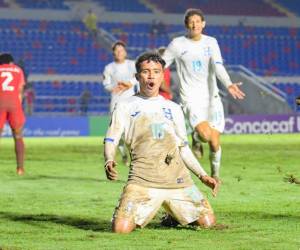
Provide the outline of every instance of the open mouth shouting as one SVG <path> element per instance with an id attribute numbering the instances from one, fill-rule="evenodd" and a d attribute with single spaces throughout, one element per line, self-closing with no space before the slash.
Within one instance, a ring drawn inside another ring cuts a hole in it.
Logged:
<path id="1" fill-rule="evenodd" d="M 154 82 L 150 81 L 151 82 L 147 82 L 147 89 L 149 90 L 153 90 L 154 86 L 155 86 Z"/>

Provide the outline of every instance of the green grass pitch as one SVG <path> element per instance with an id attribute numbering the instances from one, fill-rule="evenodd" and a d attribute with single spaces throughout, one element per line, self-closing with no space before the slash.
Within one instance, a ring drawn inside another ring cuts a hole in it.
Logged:
<path id="1" fill-rule="evenodd" d="M 216 214 L 218 223 L 224 225 L 214 229 L 202 229 L 191 227 L 166 228 L 159 225 L 159 217 L 162 212 L 144 229 L 139 229 L 128 235 L 113 234 L 110 230 L 111 216 L 127 177 L 127 168 L 120 163 L 118 167 L 120 180 L 116 182 L 107 182 L 103 169 L 103 151 L 102 138 L 93 137 L 73 138 L 26 138 L 26 175 L 22 177 L 16 176 L 13 142 L 11 138 L 2 138 L 0 142 L 0 250 L 21 250 L 111 249 L 300 249 L 300 185 L 283 180 L 286 174 L 300 178 L 300 135 L 239 135 L 222 137 L 223 153 L 223 162 L 221 173 L 223 184 L 217 198 L 212 197 L 209 190 L 195 179 L 198 186 L 207 195 Z M 206 145 L 202 164 L 208 171 L 208 149 Z"/>

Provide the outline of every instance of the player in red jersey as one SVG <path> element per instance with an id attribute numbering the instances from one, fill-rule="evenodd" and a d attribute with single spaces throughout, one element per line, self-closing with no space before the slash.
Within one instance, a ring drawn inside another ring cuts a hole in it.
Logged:
<path id="1" fill-rule="evenodd" d="M 24 78 L 24 74 L 21 68 L 14 64 L 14 58 L 9 54 L 5 53 L 0 55 L 0 136 L 1 136 L 5 122 L 7 121 L 11 128 L 15 144 L 15 149 L 17 165 L 17 175 L 24 175 L 24 147 L 23 136 L 22 132 L 25 121 L 24 113 L 22 107 L 22 93 L 25 83 Z"/>
<path id="2" fill-rule="evenodd" d="M 171 73 L 170 68 L 165 68 L 164 71 L 164 80 L 160 87 L 159 92 L 159 94 L 163 96 L 165 99 L 172 100 L 173 98 L 172 92 L 171 89 Z M 166 48 L 165 47 L 161 47 L 158 49 L 158 53 L 162 56 Z"/>

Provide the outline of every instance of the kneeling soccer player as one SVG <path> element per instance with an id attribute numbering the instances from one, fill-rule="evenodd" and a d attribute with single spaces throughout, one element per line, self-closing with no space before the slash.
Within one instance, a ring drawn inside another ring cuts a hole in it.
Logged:
<path id="1" fill-rule="evenodd" d="M 117 233 L 129 233 L 137 227 L 144 227 L 155 215 L 162 205 L 169 215 L 182 225 L 192 223 L 205 227 L 212 227 L 215 223 L 215 216 L 208 202 L 192 181 L 189 169 L 206 185 L 213 189 L 213 194 L 216 195 L 218 187 L 216 180 L 207 175 L 194 156 L 188 145 L 183 113 L 180 107 L 173 102 L 165 99 L 159 95 L 159 89 L 164 77 L 164 60 L 156 53 L 148 52 L 140 55 L 136 62 L 136 77 L 140 84 L 140 92 L 134 96 L 119 102 L 113 112 L 111 123 L 106 135 L 104 151 L 106 176 L 110 180 L 117 180 L 116 162 L 114 161 L 117 145 L 123 133 L 131 154 L 131 162 L 128 180 L 114 213 L 112 224 L 112 230 Z"/>

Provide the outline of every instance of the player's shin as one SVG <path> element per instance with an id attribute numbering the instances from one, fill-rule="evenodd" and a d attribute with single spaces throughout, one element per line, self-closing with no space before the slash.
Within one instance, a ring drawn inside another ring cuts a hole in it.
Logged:
<path id="1" fill-rule="evenodd" d="M 217 179 L 219 179 L 219 175 L 221 162 L 221 159 L 222 151 L 220 146 L 217 152 L 210 151 L 210 157 L 209 155 L 211 170 L 211 176 Z"/>
<path id="2" fill-rule="evenodd" d="M 24 156 L 25 148 L 23 138 L 16 138 L 15 141 L 15 149 L 17 165 L 17 169 L 22 169 L 24 172 L 23 167 L 24 169 Z"/>

